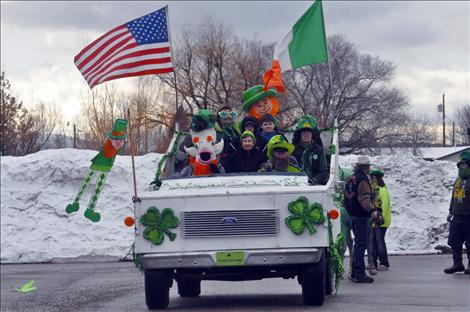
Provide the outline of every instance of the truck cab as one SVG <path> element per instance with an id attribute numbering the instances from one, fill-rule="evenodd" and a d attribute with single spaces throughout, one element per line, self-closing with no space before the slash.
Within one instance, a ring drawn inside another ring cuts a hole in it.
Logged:
<path id="1" fill-rule="evenodd" d="M 331 268 L 331 240 L 339 233 L 338 207 L 334 205 L 334 195 L 338 177 L 338 134 L 336 129 L 322 132 L 322 141 L 326 150 L 331 146 L 337 147 L 331 157 L 327 185 L 310 185 L 307 175 L 300 173 L 243 173 L 219 174 L 201 177 L 170 178 L 174 172 L 174 152 L 183 137 L 176 134 L 169 146 L 166 159 L 161 168 L 161 184 L 158 189 L 142 193 L 135 202 L 135 252 L 141 260 L 145 279 L 146 302 L 149 309 L 163 309 L 169 305 L 169 290 L 176 283 L 180 297 L 198 297 L 201 292 L 201 280 L 241 281 L 269 278 L 296 278 L 300 284 L 304 305 L 322 305 L 325 299 L 333 290 L 333 276 Z"/>

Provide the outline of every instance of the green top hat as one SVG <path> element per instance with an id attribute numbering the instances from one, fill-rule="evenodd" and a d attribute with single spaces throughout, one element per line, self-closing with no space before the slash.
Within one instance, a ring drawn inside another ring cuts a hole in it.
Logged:
<path id="1" fill-rule="evenodd" d="M 264 86 L 262 85 L 257 85 L 255 86 L 250 88 L 243 93 L 243 102 L 244 102 L 242 107 L 243 111 L 248 112 L 251 106 L 262 99 L 266 97 L 272 96 L 273 97 L 277 97 L 277 92 L 273 89 L 269 89 L 266 91 L 263 90 Z"/>
<path id="2" fill-rule="evenodd" d="M 382 177 L 384 176 L 384 172 L 382 170 L 378 169 L 373 169 L 375 170 L 370 170 L 369 173 L 369 175 L 374 176 Z"/>
<path id="3" fill-rule="evenodd" d="M 294 131 L 298 131 L 304 129 L 313 129 L 318 127 L 318 125 L 314 117 L 308 114 L 303 116 L 298 120 L 296 127 L 296 130 Z"/>
<path id="4" fill-rule="evenodd" d="M 215 119 L 214 115 L 208 110 L 206 109 L 203 109 L 199 110 L 198 114 L 193 116 L 191 122 L 191 129 L 196 132 L 202 131 L 202 130 L 210 128 L 213 128 L 215 124 Z"/>
<path id="5" fill-rule="evenodd" d="M 293 152 L 295 148 L 293 144 L 289 143 L 283 136 L 279 135 L 274 135 L 270 140 L 267 145 L 268 151 L 267 150 L 267 155 L 271 160 L 272 156 L 272 153 L 273 149 L 278 148 L 283 148 L 287 149 L 289 155 L 291 155 Z"/>
<path id="6" fill-rule="evenodd" d="M 460 153 L 459 157 L 460 159 L 458 163 L 457 162 L 457 167 L 460 163 L 465 162 L 466 162 L 470 164 L 470 151 L 462 151 L 464 152 Z"/>
<path id="7" fill-rule="evenodd" d="M 108 137 L 111 139 L 125 139 L 126 137 L 125 131 L 127 127 L 128 121 L 125 119 L 116 119 L 114 125 L 113 130 L 108 133 Z"/>

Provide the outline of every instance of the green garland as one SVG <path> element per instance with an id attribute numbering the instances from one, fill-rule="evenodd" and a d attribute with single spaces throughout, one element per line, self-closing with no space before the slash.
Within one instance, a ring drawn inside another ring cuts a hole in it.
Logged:
<path id="1" fill-rule="evenodd" d="M 169 152 L 162 156 L 158 164 L 157 169 L 155 176 L 155 180 L 150 184 L 154 184 L 154 189 L 157 190 L 161 186 L 162 182 L 160 178 L 161 178 L 161 174 L 164 163 L 166 162 L 169 157 L 175 156 L 178 145 L 179 139 L 181 135 L 185 135 L 188 133 L 181 132 L 177 131 L 179 132 L 176 132 L 176 137 L 172 147 L 171 148 L 170 152 Z"/>
<path id="2" fill-rule="evenodd" d="M 135 251 L 135 240 L 131 247 L 133 260 L 136 268 L 141 272 L 143 272 L 143 266 L 140 254 L 136 254 Z"/>
<path id="3" fill-rule="evenodd" d="M 344 271 L 344 256 L 342 252 L 345 243 L 345 239 L 343 233 L 339 233 L 335 241 L 333 241 L 332 228 L 332 224 L 331 220 L 329 216 L 327 216 L 328 224 L 329 250 L 330 248 L 330 272 L 334 275 L 335 285 L 335 293 L 336 295 L 340 287 L 341 281 Z"/>

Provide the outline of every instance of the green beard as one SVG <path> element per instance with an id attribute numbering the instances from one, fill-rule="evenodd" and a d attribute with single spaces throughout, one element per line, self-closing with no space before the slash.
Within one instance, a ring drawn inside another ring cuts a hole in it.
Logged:
<path id="1" fill-rule="evenodd" d="M 460 178 L 465 179 L 466 179 L 470 178 L 470 166 L 469 168 L 461 169 L 460 168 L 458 174 Z"/>

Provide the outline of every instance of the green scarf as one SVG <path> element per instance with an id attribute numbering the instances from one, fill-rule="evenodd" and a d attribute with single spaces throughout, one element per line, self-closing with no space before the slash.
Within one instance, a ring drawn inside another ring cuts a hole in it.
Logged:
<path id="1" fill-rule="evenodd" d="M 459 169 L 458 176 L 463 179 L 465 180 L 469 178 L 470 178 L 470 167 L 463 169 Z"/>

